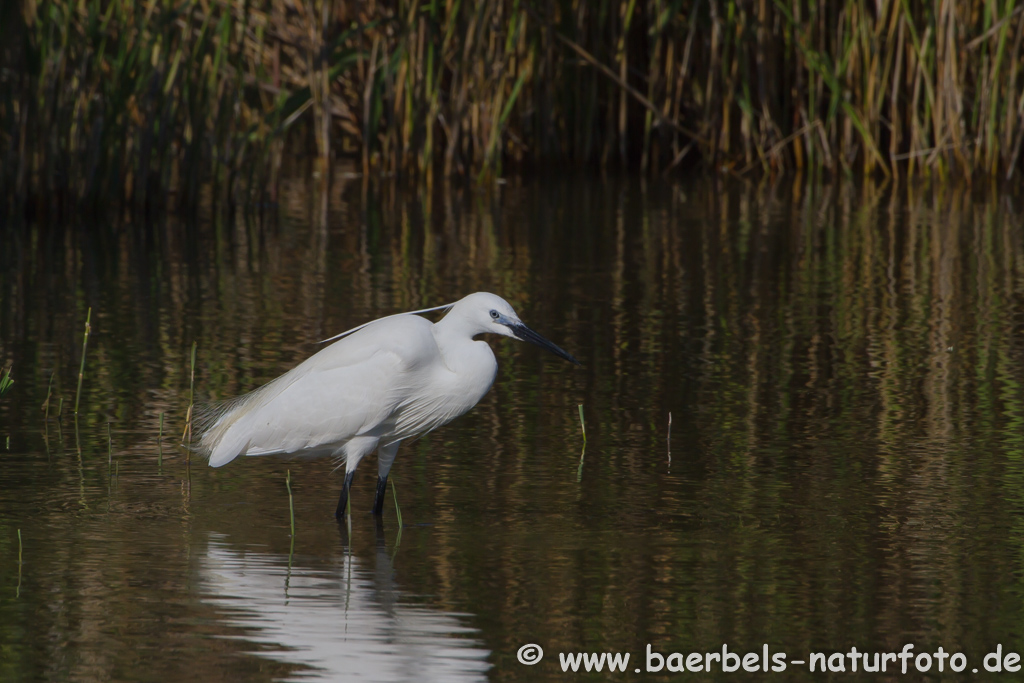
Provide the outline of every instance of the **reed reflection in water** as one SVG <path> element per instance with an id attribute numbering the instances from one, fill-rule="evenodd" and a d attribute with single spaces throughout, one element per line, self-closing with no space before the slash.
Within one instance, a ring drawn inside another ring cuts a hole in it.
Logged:
<path id="1" fill-rule="evenodd" d="M 957 648 L 976 663 L 998 643 L 1019 650 L 1024 552 L 1024 248 L 1018 200 L 994 190 L 943 186 L 650 184 L 613 180 L 546 178 L 510 182 L 491 191 L 411 191 L 336 183 L 326 195 L 298 180 L 286 184 L 277 220 L 254 224 L 219 214 L 122 231 L 34 225 L 6 240 L 0 279 L 0 364 L 14 364 L 18 400 L 0 402 L 0 427 L 13 443 L 0 469 L 0 636 L 11 672 L 44 679 L 57 660 L 73 678 L 97 680 L 132 658 L 113 643 L 151 643 L 166 625 L 140 616 L 128 577 L 149 570 L 137 548 L 177 559 L 153 577 L 160 602 L 204 617 L 173 622 L 179 651 L 225 662 L 205 636 L 239 633 L 224 620 L 208 618 L 209 596 L 185 580 L 210 533 L 232 539 L 226 563 L 252 545 L 268 556 L 253 569 L 264 579 L 281 570 L 288 551 L 285 469 L 292 472 L 301 567 L 358 567 L 378 552 L 370 541 L 356 542 L 349 561 L 329 516 L 341 482 L 326 463 L 247 459 L 221 471 L 194 466 L 188 479 L 181 454 L 165 441 L 162 471 L 155 436 L 162 411 L 179 435 L 188 398 L 188 355 L 193 339 L 200 343 L 197 385 L 201 399 L 235 395 L 263 384 L 316 351 L 317 340 L 384 314 L 444 303 L 476 290 L 496 291 L 585 365 L 567 368 L 524 345 L 493 341 L 501 372 L 492 391 L 473 412 L 405 449 L 394 465 L 407 529 L 392 564 L 397 584 L 434 614 L 466 614 L 450 624 L 476 629 L 471 649 L 488 650 L 491 681 L 558 679 L 549 659 L 528 670 L 514 661 L 519 645 L 539 642 L 553 661 L 558 651 L 718 651 L 725 642 L 734 650 L 827 651 Z M 77 442 L 68 418 L 44 429 L 39 409 L 54 371 L 54 396 L 73 397 L 87 307 L 94 312 Z M 92 624 L 86 637 L 66 615 L 132 614 L 132 628 L 118 637 Z M 356 477 L 353 510 L 370 506 L 373 477 Z M 18 528 L 31 566 L 15 596 Z M 120 473 L 114 486 L 107 474 L 107 420 Z M 586 408 L 587 446 L 582 470 L 578 404 Z M 791 680 L 818 680 L 817 676 L 790 670 Z M 672 413 L 671 462 L 665 438 Z"/>

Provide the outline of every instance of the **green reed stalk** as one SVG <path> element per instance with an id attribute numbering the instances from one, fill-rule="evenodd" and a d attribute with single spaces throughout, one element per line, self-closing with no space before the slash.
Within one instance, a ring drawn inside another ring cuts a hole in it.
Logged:
<path id="1" fill-rule="evenodd" d="M 291 535 L 294 539 L 295 533 L 295 522 L 294 515 L 293 496 L 290 483 L 290 470 L 288 470 L 286 476 L 286 486 L 288 493 L 289 501 L 290 523 Z"/>
<path id="2" fill-rule="evenodd" d="M 14 366 L 7 368 L 4 374 L 0 379 L 0 397 L 6 394 L 14 383 L 14 380 L 10 379 L 10 374 Z"/>
<path id="3" fill-rule="evenodd" d="M 48 422 L 49 416 L 49 412 L 50 402 L 52 394 L 52 389 L 53 381 L 55 374 L 55 370 L 51 375 L 48 386 L 48 390 L 46 398 L 43 403 L 42 408 L 45 412 L 44 413 L 44 421 Z"/>
<path id="4" fill-rule="evenodd" d="M 402 515 L 399 504 L 397 498 L 396 486 L 395 485 L 394 478 L 391 479 L 393 497 L 398 525 L 400 530 L 404 527 Z"/>
<path id="5" fill-rule="evenodd" d="M 23 551 L 22 544 L 22 535 L 19 527 L 17 531 L 18 541 L 18 581 L 16 591 L 16 598 L 20 598 L 20 588 L 22 581 Z"/>
<path id="6" fill-rule="evenodd" d="M 191 350 L 190 359 L 190 401 L 186 417 L 186 422 L 185 435 L 183 435 L 183 440 L 187 434 L 186 465 L 190 464 L 190 457 L 193 432 L 194 390 L 194 379 L 197 344 L 194 340 Z"/>
<path id="7" fill-rule="evenodd" d="M 668 463 L 671 464 L 671 439 L 672 417 L 672 413 L 669 411 L 668 418 L 667 434 L 666 438 L 667 454 Z"/>
<path id="8" fill-rule="evenodd" d="M 77 417 L 79 410 L 79 402 L 86 358 L 87 347 L 91 329 L 90 321 L 91 319 L 91 307 L 88 307 L 87 318 L 85 326 L 83 341 L 82 355 L 77 387 L 74 413 Z"/>
<path id="9" fill-rule="evenodd" d="M 162 468 L 162 459 L 163 455 L 162 448 L 162 437 L 164 421 L 165 412 L 160 412 L 159 417 L 158 447 L 158 468 Z"/>
<path id="10" fill-rule="evenodd" d="M 582 480 L 582 472 L 584 464 L 586 443 L 586 436 L 584 419 L 583 404 L 578 404 L 578 410 L 580 419 L 582 435 L 583 435 L 583 442 L 580 459 L 577 472 L 577 484 Z"/>

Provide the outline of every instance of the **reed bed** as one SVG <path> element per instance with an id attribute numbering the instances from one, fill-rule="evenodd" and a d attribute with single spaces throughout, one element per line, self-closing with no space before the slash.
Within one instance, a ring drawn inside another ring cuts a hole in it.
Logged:
<path id="1" fill-rule="evenodd" d="M 19 8 L 8 6 L 0 30 L 0 197 L 15 204 L 42 198 L 106 204 L 112 196 L 134 207 L 195 202 L 206 182 L 214 199 L 274 198 L 280 166 L 292 155 L 308 153 L 325 160 L 347 156 L 365 174 L 493 177 L 510 165 L 614 166 L 654 174 L 700 165 L 717 171 L 772 174 L 795 169 L 886 175 L 924 173 L 1011 177 L 1019 167 L 1024 128 L 1023 9 L 1012 0 L 844 0 L 830 4 L 797 0 L 554 0 L 545 3 L 516 0 L 371 0 L 359 3 L 336 0 L 149 0 L 25 0 Z"/>

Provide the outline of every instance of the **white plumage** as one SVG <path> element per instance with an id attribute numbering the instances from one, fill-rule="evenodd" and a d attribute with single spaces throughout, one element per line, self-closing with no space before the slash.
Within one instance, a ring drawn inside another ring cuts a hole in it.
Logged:
<path id="1" fill-rule="evenodd" d="M 376 320 L 335 337 L 336 341 L 272 382 L 244 396 L 199 408 L 194 422 L 199 437 L 197 451 L 209 457 L 210 466 L 219 467 L 240 456 L 283 454 L 340 457 L 345 462 L 346 476 L 336 515 L 342 517 L 352 477 L 360 459 L 379 448 L 378 488 L 373 512 L 380 514 L 387 477 L 400 442 L 426 433 L 469 411 L 489 390 L 497 373 L 497 362 L 488 343 L 472 339 L 478 334 L 493 333 L 529 341 L 577 364 L 573 357 L 525 326 L 508 303 L 496 295 L 479 291 L 453 304 L 428 310 L 451 309 L 436 325 L 418 315 L 400 314 Z"/>

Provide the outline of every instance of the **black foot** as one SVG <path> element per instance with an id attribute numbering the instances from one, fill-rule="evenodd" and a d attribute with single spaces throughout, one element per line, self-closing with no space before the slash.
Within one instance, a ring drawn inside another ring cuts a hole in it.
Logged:
<path id="1" fill-rule="evenodd" d="M 341 492 L 337 509 L 335 515 L 336 519 L 340 520 L 344 518 L 345 512 L 348 502 L 348 498 L 351 485 L 354 474 L 354 469 L 353 471 L 346 473 L 345 480 Z"/>
<path id="2" fill-rule="evenodd" d="M 374 504 L 372 511 L 373 515 L 381 516 L 383 507 L 387 484 L 387 476 L 380 476 L 379 474 Z"/>

